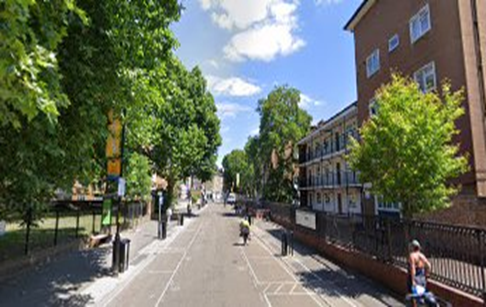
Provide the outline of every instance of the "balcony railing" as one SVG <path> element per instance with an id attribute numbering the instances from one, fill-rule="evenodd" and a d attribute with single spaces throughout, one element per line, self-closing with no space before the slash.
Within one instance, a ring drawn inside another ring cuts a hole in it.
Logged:
<path id="1" fill-rule="evenodd" d="M 338 187 L 357 186 L 361 185 L 358 177 L 358 173 L 350 171 L 344 171 L 340 172 L 332 172 L 319 176 L 313 176 L 309 177 L 305 180 L 301 180 L 300 185 L 301 188 L 333 188 Z"/>
<path id="2" fill-rule="evenodd" d="M 339 142 L 333 142 L 329 143 L 328 142 L 329 146 L 323 146 L 316 148 L 318 149 L 313 148 L 305 155 L 298 160 L 302 164 L 312 161 L 316 159 L 323 158 L 331 154 L 342 151 L 342 150 L 346 149 L 349 142 L 349 138 L 346 140 L 343 134 L 339 139 Z M 356 137 L 353 133 L 348 136 Z"/>

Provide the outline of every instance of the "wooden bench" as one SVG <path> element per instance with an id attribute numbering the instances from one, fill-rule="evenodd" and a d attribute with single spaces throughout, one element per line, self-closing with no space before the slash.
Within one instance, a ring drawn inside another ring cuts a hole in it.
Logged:
<path id="1" fill-rule="evenodd" d="M 92 248 L 100 246 L 100 245 L 108 242 L 111 241 L 111 234 L 105 234 L 99 233 L 101 234 L 92 235 L 90 236 L 89 241 L 89 247 Z"/>

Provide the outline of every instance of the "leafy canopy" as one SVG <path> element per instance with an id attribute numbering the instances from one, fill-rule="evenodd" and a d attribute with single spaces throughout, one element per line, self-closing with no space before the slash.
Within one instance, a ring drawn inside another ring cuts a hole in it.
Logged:
<path id="1" fill-rule="evenodd" d="M 448 83 L 443 83 L 441 96 L 435 92 L 423 94 L 413 80 L 394 75 L 391 83 L 384 86 L 377 92 L 377 114 L 364 124 L 361 130 L 361 142 L 352 139 L 351 151 L 348 158 L 352 168 L 360 172 L 360 181 L 371 183 L 374 194 L 383 196 L 385 201 L 397 203 L 401 203 L 404 214 L 410 216 L 416 213 L 431 211 L 446 207 L 451 196 L 457 192 L 457 188 L 452 186 L 448 180 L 464 173 L 467 169 L 467 159 L 459 155 L 459 147 L 453 143 L 453 138 L 459 133 L 454 122 L 465 113 L 461 105 L 463 98 L 462 91 L 452 93 Z"/>
<path id="2" fill-rule="evenodd" d="M 301 109 L 299 105 L 301 97 L 300 92 L 296 89 L 285 86 L 276 87 L 265 99 L 260 100 L 257 111 L 260 115 L 260 154 L 264 164 L 265 182 L 264 197 L 269 200 L 281 202 L 292 202 L 296 197 L 296 190 L 294 187 L 294 179 L 296 171 L 298 152 L 296 144 L 301 139 L 309 132 L 312 117 L 305 110 Z"/>

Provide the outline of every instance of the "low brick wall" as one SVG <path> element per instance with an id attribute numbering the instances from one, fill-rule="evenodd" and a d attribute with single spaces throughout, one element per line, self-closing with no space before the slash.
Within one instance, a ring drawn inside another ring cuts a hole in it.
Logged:
<path id="1" fill-rule="evenodd" d="M 390 289 L 400 295 L 406 296 L 407 292 L 407 272 L 403 269 L 377 260 L 363 253 L 327 243 L 324 238 L 320 237 L 311 230 L 305 231 L 299 227 L 295 227 L 290 220 L 277 216 L 272 215 L 273 220 L 284 227 L 293 230 L 295 238 L 306 245 L 314 248 L 319 252 L 328 258 L 344 266 L 370 278 Z M 451 303 L 454 306 L 469 306 L 473 307 L 486 306 L 483 300 L 458 290 L 434 281 L 429 281 L 429 287 L 432 292 Z"/>

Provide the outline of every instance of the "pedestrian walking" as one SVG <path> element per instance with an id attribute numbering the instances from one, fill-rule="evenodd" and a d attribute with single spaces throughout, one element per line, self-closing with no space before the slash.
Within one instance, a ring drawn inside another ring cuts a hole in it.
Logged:
<path id="1" fill-rule="evenodd" d="M 413 240 L 410 244 L 410 251 L 408 263 L 408 289 L 411 294 L 410 298 L 413 307 L 417 306 L 417 303 L 426 305 L 427 306 L 438 306 L 435 297 L 431 292 L 427 290 L 427 278 L 431 269 L 431 265 L 426 256 L 422 253 L 419 241 Z"/>

